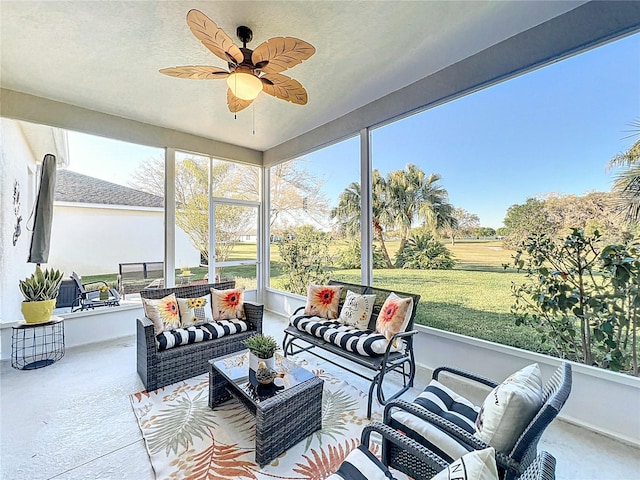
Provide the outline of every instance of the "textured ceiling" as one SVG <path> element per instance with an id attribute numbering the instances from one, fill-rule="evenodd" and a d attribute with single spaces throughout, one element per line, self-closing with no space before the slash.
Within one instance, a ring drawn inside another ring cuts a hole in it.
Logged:
<path id="1" fill-rule="evenodd" d="M 490 46 L 578 6 L 584 2 L 430 1 L 267 1 L 251 2 L 81 1 L 17 2 L 0 1 L 0 85 L 5 88 L 263 151 L 328 122 Z M 184 18 L 191 7 L 203 11 L 235 40 L 236 26 L 246 25 L 253 29 L 254 39 L 247 47 L 253 48 L 273 36 L 296 36 L 316 46 L 317 54 L 284 73 L 300 81 L 308 90 L 309 102 L 303 107 L 261 94 L 252 106 L 234 116 L 226 107 L 226 84 L 224 80 L 189 80 L 166 77 L 157 71 L 165 67 L 194 64 L 226 67 L 223 61 L 209 52 L 191 33 Z"/>

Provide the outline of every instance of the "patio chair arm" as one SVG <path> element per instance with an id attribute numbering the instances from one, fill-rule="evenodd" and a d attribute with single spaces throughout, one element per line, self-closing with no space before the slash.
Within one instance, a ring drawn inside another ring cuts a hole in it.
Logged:
<path id="1" fill-rule="evenodd" d="M 424 421 L 432 424 L 452 436 L 457 438 L 475 449 L 480 450 L 485 448 L 489 448 L 489 445 L 462 428 L 417 404 L 398 399 L 390 401 L 385 407 L 384 412 L 384 423 L 388 425 L 391 421 L 392 411 L 394 408 L 405 411 L 415 416 Z"/>
<path id="2" fill-rule="evenodd" d="M 99 284 L 107 286 L 109 286 L 107 282 L 99 280 L 95 280 L 97 281 L 93 281 L 81 284 L 84 286 L 90 285 Z"/>
<path id="3" fill-rule="evenodd" d="M 420 479 L 430 479 L 436 473 L 448 467 L 448 463 L 437 455 L 414 440 L 402 434 L 385 424 L 374 421 L 364 427 L 361 437 L 361 444 L 368 447 L 370 444 L 370 437 L 373 432 L 383 437 L 383 443 L 390 442 L 403 451 L 403 456 L 390 462 L 390 458 L 385 458 L 385 453 L 388 453 L 387 449 L 383 447 L 383 462 L 387 466 L 391 466 L 396 468 L 395 460 L 403 461 L 409 463 L 415 468 L 419 468 L 420 472 L 425 474 L 415 478 Z M 404 455 L 408 455 L 416 460 L 406 458 Z"/>
<path id="4" fill-rule="evenodd" d="M 472 380 L 490 387 L 494 388 L 500 383 L 491 379 L 460 369 L 454 367 L 446 366 L 436 368 L 433 372 L 432 379 L 437 380 L 440 373 L 444 372 L 452 374 Z"/>
<path id="5" fill-rule="evenodd" d="M 246 301 L 244 303 L 244 311 L 247 322 L 251 323 L 257 333 L 262 333 L 263 313 L 264 309 L 264 305 L 252 302 Z"/>
<path id="6" fill-rule="evenodd" d="M 396 345 L 396 340 L 399 340 L 405 337 L 409 337 L 408 339 L 410 342 L 412 336 L 418 333 L 415 329 L 410 331 L 400 332 L 393 335 L 387 344 L 384 354 L 384 364 L 387 364 L 389 356 L 392 352 L 392 348 Z M 407 348 L 407 344 L 405 344 L 404 349 L 406 352 Z M 409 344 L 410 348 L 412 344 Z"/>
<path id="7" fill-rule="evenodd" d="M 384 413 L 384 423 L 388 425 L 390 422 L 393 408 L 405 411 L 437 427 L 441 430 L 471 447 L 475 450 L 482 450 L 491 446 L 464 429 L 417 404 L 408 402 L 404 400 L 395 399 L 391 401 L 385 406 Z M 510 469 L 521 474 L 521 469 L 520 464 L 509 456 L 496 450 L 496 461 L 499 466 L 506 469 Z"/>

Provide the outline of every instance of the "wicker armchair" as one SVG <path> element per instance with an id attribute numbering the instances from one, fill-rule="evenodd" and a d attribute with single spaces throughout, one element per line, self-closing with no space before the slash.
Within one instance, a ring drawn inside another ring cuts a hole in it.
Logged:
<path id="1" fill-rule="evenodd" d="M 197 343 L 182 345 L 166 350 L 158 351 L 152 320 L 145 317 L 137 319 L 137 371 L 147 391 L 151 391 L 176 382 L 208 372 L 208 360 L 245 349 L 244 341 L 251 336 L 262 331 L 263 305 L 244 301 L 244 311 L 248 327 L 247 331 Z M 235 281 L 226 281 L 219 283 L 183 286 L 168 288 L 145 289 L 140 292 L 141 298 L 159 299 L 173 293 L 180 298 L 188 298 L 204 296 L 210 293 L 210 288 L 223 289 L 235 288 Z"/>
<path id="2" fill-rule="evenodd" d="M 538 441 L 547 427 L 558 414 L 564 405 L 570 393 L 572 381 L 572 371 L 569 363 L 563 362 L 543 387 L 543 403 L 537 413 L 525 428 L 510 452 L 496 452 L 498 465 L 504 469 L 504 476 L 505 480 L 517 479 L 536 458 Z M 393 411 L 403 410 L 437 427 L 460 443 L 467 445 L 469 450 L 481 450 L 490 446 L 469 432 L 437 414 L 428 410 L 420 405 L 402 400 L 394 400 L 385 406 L 384 417 L 384 423 L 395 428 L 401 428 L 393 418 Z M 440 373 L 445 372 L 463 377 L 491 387 L 498 386 L 498 382 L 459 369 L 448 367 L 440 367 L 433 372 L 433 379 L 437 380 Z"/>
<path id="3" fill-rule="evenodd" d="M 364 428 L 361 437 L 361 445 L 370 446 L 371 433 L 381 435 L 383 444 L 382 461 L 383 466 L 395 469 L 417 480 L 428 480 L 441 471 L 448 467 L 448 463 L 423 446 L 392 428 L 379 422 L 373 422 Z M 556 459 L 551 455 L 543 450 L 515 480 L 554 480 Z M 497 455 L 496 462 L 499 467 L 504 467 L 508 457 Z"/>

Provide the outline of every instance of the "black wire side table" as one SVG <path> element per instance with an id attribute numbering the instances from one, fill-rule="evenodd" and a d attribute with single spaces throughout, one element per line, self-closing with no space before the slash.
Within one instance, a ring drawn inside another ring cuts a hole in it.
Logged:
<path id="1" fill-rule="evenodd" d="M 65 353 L 64 318 L 53 316 L 48 322 L 38 323 L 19 323 L 12 327 L 12 351 L 11 364 L 13 368 L 24 370 L 31 370 L 46 367 L 61 359 Z"/>

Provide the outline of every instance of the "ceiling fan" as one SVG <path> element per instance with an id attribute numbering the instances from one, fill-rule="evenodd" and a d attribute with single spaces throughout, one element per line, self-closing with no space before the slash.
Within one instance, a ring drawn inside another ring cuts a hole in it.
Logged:
<path id="1" fill-rule="evenodd" d="M 243 45 L 243 48 L 237 47 L 229 36 L 202 12 L 192 9 L 187 13 L 187 24 L 197 39 L 215 55 L 228 63 L 228 70 L 213 66 L 180 66 L 161 69 L 159 73 L 180 78 L 204 80 L 213 79 L 227 79 L 228 88 L 227 95 L 227 103 L 230 111 L 235 113 L 249 106 L 261 91 L 280 99 L 302 105 L 307 104 L 308 98 L 305 88 L 296 80 L 280 73 L 311 57 L 315 52 L 315 48 L 309 43 L 294 37 L 274 37 L 261 44 L 253 50 L 247 48 L 246 44 L 252 40 L 253 34 L 249 27 L 239 26 L 236 33 Z"/>

